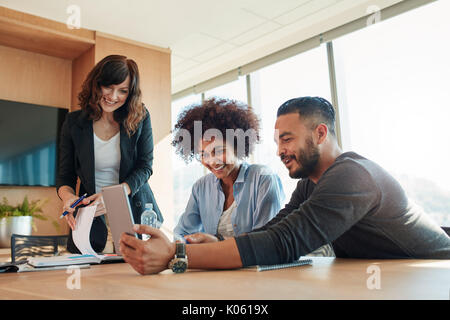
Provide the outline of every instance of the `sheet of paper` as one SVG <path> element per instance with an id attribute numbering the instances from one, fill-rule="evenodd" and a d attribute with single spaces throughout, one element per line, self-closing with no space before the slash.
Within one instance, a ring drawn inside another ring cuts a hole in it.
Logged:
<path id="1" fill-rule="evenodd" d="M 97 208 L 96 212 L 95 213 L 94 217 L 100 216 L 106 214 L 106 210 L 103 206 L 102 208 Z"/>
<path id="2" fill-rule="evenodd" d="M 103 199 L 97 206 L 96 211 L 94 217 L 100 216 L 106 214 L 106 210 L 105 206 L 103 202 Z"/>
<path id="3" fill-rule="evenodd" d="M 76 224 L 75 228 L 72 232 L 73 242 L 83 255 L 90 254 L 95 256 L 100 257 L 92 248 L 90 241 L 90 232 L 97 206 L 92 206 L 84 207 L 78 210 L 76 217 Z"/>

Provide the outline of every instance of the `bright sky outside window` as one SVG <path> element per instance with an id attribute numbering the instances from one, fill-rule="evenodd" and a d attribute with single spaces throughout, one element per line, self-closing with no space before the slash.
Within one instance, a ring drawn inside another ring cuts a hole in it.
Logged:
<path id="1" fill-rule="evenodd" d="M 172 149 L 173 155 L 173 167 L 174 173 L 173 177 L 174 181 L 174 199 L 176 199 L 174 206 L 174 214 L 175 224 L 177 223 L 178 219 L 184 211 L 188 201 L 191 192 L 192 186 L 198 178 L 200 178 L 203 174 L 203 168 L 201 164 L 194 160 L 187 165 L 179 156 L 175 154 L 175 148 Z M 177 121 L 178 115 L 187 107 L 193 104 L 197 104 L 201 102 L 201 95 L 191 95 L 172 102 L 172 131 Z"/>
<path id="2" fill-rule="evenodd" d="M 450 11 L 450 1 L 438 1 L 371 26 L 333 41 L 337 73 L 337 79 L 343 127 L 343 142 L 345 150 L 352 150 L 376 162 L 393 174 L 403 186 L 411 199 L 422 207 L 441 225 L 450 225 L 450 134 L 447 123 L 450 119 L 450 45 L 448 41 L 450 34 L 450 21 L 447 16 Z"/>

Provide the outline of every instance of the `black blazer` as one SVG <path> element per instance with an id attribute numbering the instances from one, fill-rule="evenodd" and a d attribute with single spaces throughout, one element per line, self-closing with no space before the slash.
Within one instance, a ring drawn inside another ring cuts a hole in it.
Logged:
<path id="1" fill-rule="evenodd" d="M 84 111 L 79 110 L 68 114 L 62 127 L 59 146 L 59 161 L 56 185 L 57 190 L 64 185 L 70 186 L 75 190 L 78 176 L 80 179 L 80 194 L 88 193 L 88 196 L 96 193 L 95 184 L 95 169 L 94 154 L 93 121 L 89 119 Z M 146 110 L 146 115 L 133 135 L 129 137 L 124 127 L 120 124 L 120 149 L 121 155 L 119 175 L 119 183 L 127 182 L 131 190 L 129 197 L 135 223 L 140 223 L 140 216 L 145 207 L 145 203 L 153 203 L 153 207 L 158 216 L 158 220 L 162 222 L 163 218 L 147 180 L 152 176 L 153 148 L 153 139 L 150 115 Z M 90 238 L 93 249 L 98 252 L 102 251 L 106 245 L 107 231 L 104 216 L 95 217 L 91 230 Z M 79 252 L 73 242 L 70 230 L 68 245 L 69 252 Z"/>

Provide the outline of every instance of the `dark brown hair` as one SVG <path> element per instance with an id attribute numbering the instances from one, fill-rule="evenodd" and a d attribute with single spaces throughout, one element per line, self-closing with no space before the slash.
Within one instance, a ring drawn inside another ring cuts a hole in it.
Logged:
<path id="1" fill-rule="evenodd" d="M 82 86 L 82 89 L 78 96 L 80 108 L 87 114 L 89 118 L 95 121 L 100 119 L 103 111 L 99 104 L 102 95 L 101 86 L 117 85 L 126 80 L 127 76 L 130 76 L 129 93 L 126 101 L 123 106 L 114 111 L 114 120 L 123 125 L 130 137 L 135 132 L 140 121 L 145 118 L 146 112 L 145 107 L 142 102 L 142 96 L 140 88 L 140 81 L 138 68 L 136 63 L 132 60 L 120 55 L 109 55 L 96 64 L 94 68 L 89 73 Z"/>
<path id="2" fill-rule="evenodd" d="M 298 113 L 301 117 L 305 118 L 309 118 L 313 120 L 311 129 L 315 129 L 319 123 L 324 123 L 327 125 L 328 129 L 332 136 L 336 137 L 335 122 L 335 112 L 334 108 L 330 102 L 323 98 L 319 97 L 314 97 L 306 96 L 304 97 L 294 98 L 287 101 L 282 104 L 279 108 L 277 112 L 277 117 L 287 114 L 294 113 Z"/>
<path id="3" fill-rule="evenodd" d="M 239 137 L 233 135 L 233 141 L 225 141 L 228 143 L 233 143 L 235 153 L 238 158 L 248 157 L 253 151 L 255 143 L 260 142 L 259 129 L 259 120 L 255 113 L 245 104 L 235 100 L 213 97 L 200 104 L 189 106 L 178 115 L 178 120 L 174 128 L 174 137 L 172 144 L 176 149 L 176 153 L 179 155 L 187 162 L 191 161 L 198 151 L 198 145 L 199 141 L 195 141 L 196 135 L 194 131 L 195 126 L 194 122 L 201 121 L 201 132 L 196 133 L 203 137 L 206 131 L 210 129 L 215 129 L 222 133 L 222 137 L 227 137 L 227 130 L 241 131 L 242 133 L 251 131 L 254 134 L 241 136 L 245 139 L 244 143 L 245 149 L 240 152 L 237 149 Z M 183 139 L 191 139 L 187 142 Z"/>

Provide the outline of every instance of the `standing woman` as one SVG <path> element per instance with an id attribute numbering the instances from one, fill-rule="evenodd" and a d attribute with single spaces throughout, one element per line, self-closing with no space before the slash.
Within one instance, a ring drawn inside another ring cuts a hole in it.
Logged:
<path id="1" fill-rule="evenodd" d="M 164 221 L 149 185 L 148 180 L 152 174 L 153 150 L 153 140 L 150 116 L 141 99 L 140 81 L 137 64 L 132 60 L 120 55 L 110 55 L 101 60 L 89 73 L 82 86 L 82 90 L 78 96 L 81 109 L 68 114 L 62 128 L 59 153 L 59 170 L 57 180 L 57 193 L 63 203 L 63 210 L 70 213 L 64 217 L 71 228 L 67 248 L 69 252 L 79 252 L 72 241 L 72 231 L 75 226 L 74 214 L 76 210 L 69 207 L 78 199 L 75 191 L 78 177 L 80 181 L 79 195 L 87 193 L 87 197 L 79 205 L 97 204 L 97 212 L 106 213 L 101 193 L 103 187 L 112 185 L 123 184 L 128 194 L 135 222 L 140 224 L 140 216 L 146 203 L 152 203 L 159 221 Z M 90 235 L 90 242 L 95 252 L 101 252 L 106 245 L 107 233 L 105 215 L 94 217 Z"/>

